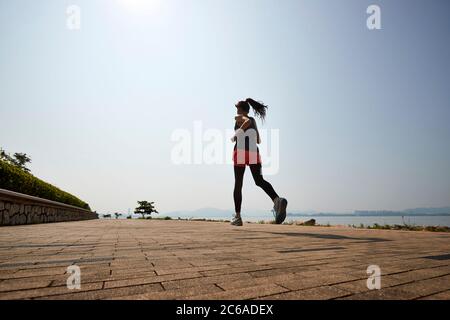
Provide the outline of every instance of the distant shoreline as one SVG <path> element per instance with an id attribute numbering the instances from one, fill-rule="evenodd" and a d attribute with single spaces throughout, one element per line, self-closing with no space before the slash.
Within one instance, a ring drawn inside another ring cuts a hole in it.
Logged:
<path id="1" fill-rule="evenodd" d="M 313 220 L 303 222 L 297 221 L 286 221 L 281 225 L 288 225 L 312 227 L 340 227 L 356 229 L 379 230 L 415 231 L 438 232 L 450 233 L 450 226 L 429 225 L 399 224 L 380 224 L 376 223 L 372 225 L 368 225 L 362 224 L 358 225 L 352 224 L 331 224 L 329 223 L 325 224 L 317 223 L 314 218 Z M 163 217 L 149 217 L 145 218 L 133 218 L 133 220 L 152 221 L 176 221 L 199 222 L 226 223 L 231 221 L 227 219 L 203 218 L 185 218 L 177 217 L 179 218 Z M 257 221 L 245 221 L 246 224 L 274 224 L 274 221 L 270 220 L 261 220 Z M 107 220 L 116 220 L 113 218 L 107 218 Z"/>
<path id="2" fill-rule="evenodd" d="M 286 220 L 291 221 L 300 222 L 315 219 L 317 224 L 328 225 L 368 225 L 372 226 L 379 225 L 404 225 L 429 226 L 443 226 L 450 227 L 450 207 L 442 207 L 438 208 L 424 208 L 408 209 L 400 211 L 386 210 L 356 210 L 352 212 L 329 212 L 293 210 L 287 214 Z M 161 212 L 153 218 L 160 218 L 169 217 L 173 219 L 181 218 L 188 219 L 202 219 L 231 220 L 233 215 L 231 210 L 212 208 L 197 209 L 199 210 L 189 211 Z M 255 222 L 271 220 L 274 216 L 270 211 L 262 212 L 249 210 L 243 213 L 243 217 L 244 221 L 248 221 Z M 133 219 L 140 216 L 132 214 Z M 127 215 L 123 213 L 122 218 L 126 218 Z"/>

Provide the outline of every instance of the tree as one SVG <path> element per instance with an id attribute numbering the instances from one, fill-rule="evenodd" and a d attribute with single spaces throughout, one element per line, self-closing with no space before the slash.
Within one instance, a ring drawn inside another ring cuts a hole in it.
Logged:
<path id="1" fill-rule="evenodd" d="M 150 215 L 153 213 L 158 213 L 154 206 L 154 202 L 142 201 L 138 201 L 138 205 L 140 205 L 135 209 L 134 213 L 139 214 L 141 214 L 143 219 L 145 219 L 145 215 Z"/>
<path id="2" fill-rule="evenodd" d="M 1 147 L 0 150 L 0 159 L 4 161 L 11 162 L 12 160 L 12 159 Z"/>
<path id="3" fill-rule="evenodd" d="M 28 154 L 22 153 L 15 153 L 14 155 L 16 166 L 27 172 L 31 172 L 30 171 L 26 166 L 27 163 L 31 163 L 31 158 L 26 155 Z"/>
<path id="4" fill-rule="evenodd" d="M 117 219 L 122 215 L 120 213 L 116 212 L 114 214 L 116 219 Z"/>
<path id="5" fill-rule="evenodd" d="M 13 157 L 11 157 L 6 151 L 1 148 L 0 149 L 0 159 L 9 163 L 27 172 L 31 171 L 25 166 L 29 163 L 31 163 L 31 159 L 27 154 L 23 153 L 14 153 Z"/>

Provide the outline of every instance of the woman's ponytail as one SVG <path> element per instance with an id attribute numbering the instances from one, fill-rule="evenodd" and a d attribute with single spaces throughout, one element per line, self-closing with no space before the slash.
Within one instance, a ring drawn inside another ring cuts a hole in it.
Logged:
<path id="1" fill-rule="evenodd" d="M 250 98 L 247 98 L 246 101 L 253 109 L 254 112 L 256 116 L 258 116 L 263 122 L 265 119 L 266 113 L 266 109 L 269 107 L 260 102 L 256 101 Z"/>

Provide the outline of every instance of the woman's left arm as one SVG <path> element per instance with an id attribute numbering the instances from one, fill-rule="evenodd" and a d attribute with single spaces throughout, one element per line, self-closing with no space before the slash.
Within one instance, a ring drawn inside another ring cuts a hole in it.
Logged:
<path id="1" fill-rule="evenodd" d="M 257 125 L 256 120 L 253 119 L 254 125 L 254 127 L 257 133 L 257 144 L 260 144 L 261 142 L 259 131 Z"/>

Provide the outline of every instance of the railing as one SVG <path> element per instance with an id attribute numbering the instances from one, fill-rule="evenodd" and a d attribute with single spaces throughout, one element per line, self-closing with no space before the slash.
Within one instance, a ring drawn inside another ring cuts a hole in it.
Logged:
<path id="1" fill-rule="evenodd" d="M 73 206 L 53 201 L 40 198 L 19 193 L 3 189 L 0 189 L 0 226 L 44 223 L 98 219 L 98 215 L 88 210 Z"/>

